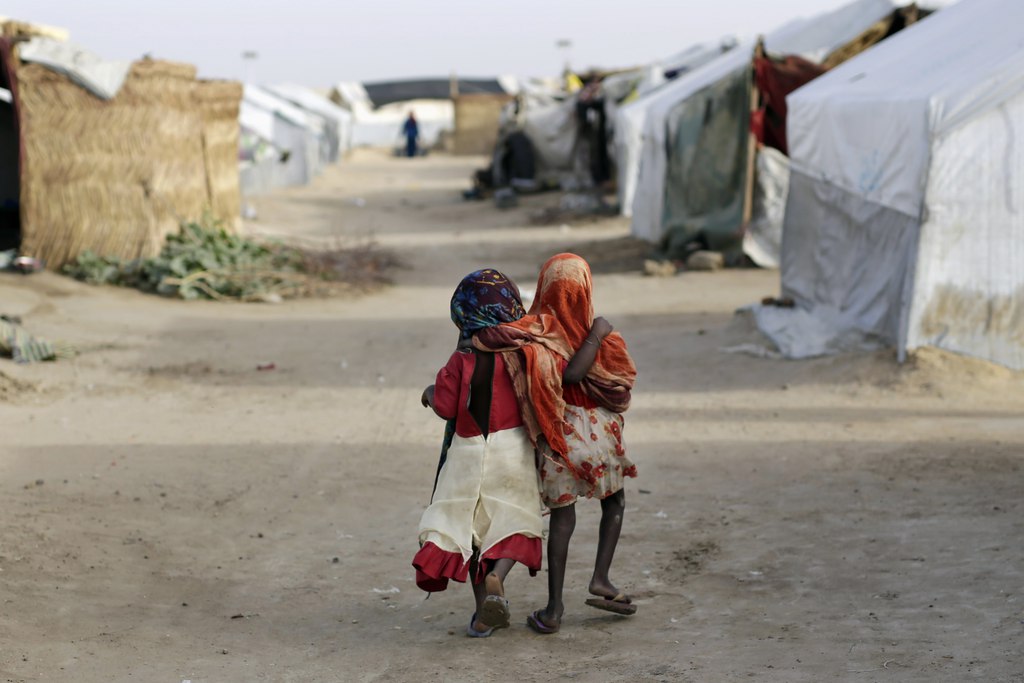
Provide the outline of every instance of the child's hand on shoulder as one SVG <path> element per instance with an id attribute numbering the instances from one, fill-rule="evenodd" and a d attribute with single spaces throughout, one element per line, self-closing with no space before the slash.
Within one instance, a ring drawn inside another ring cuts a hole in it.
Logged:
<path id="1" fill-rule="evenodd" d="M 590 333 L 594 335 L 599 339 L 603 339 L 613 332 L 614 328 L 610 322 L 603 317 L 598 316 L 594 318 L 590 331 Z"/>

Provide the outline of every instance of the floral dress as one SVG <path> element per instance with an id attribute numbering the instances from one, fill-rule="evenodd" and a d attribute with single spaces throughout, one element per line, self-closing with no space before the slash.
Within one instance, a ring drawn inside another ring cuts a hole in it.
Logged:
<path id="1" fill-rule="evenodd" d="M 543 456 L 540 473 L 543 502 L 550 508 L 564 507 L 575 503 L 578 497 L 602 499 L 616 493 L 623 488 L 625 477 L 637 477 L 637 468 L 626 455 L 622 434 L 624 423 L 623 416 L 596 405 L 578 386 L 569 385 L 563 390 L 566 403 L 564 433 L 569 449 L 566 458 L 554 452 L 545 443 L 541 449 Z"/>

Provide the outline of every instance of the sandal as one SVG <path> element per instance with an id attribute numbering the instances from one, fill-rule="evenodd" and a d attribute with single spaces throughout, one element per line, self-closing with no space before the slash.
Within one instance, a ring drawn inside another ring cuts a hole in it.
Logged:
<path id="1" fill-rule="evenodd" d="M 504 596 L 503 586 L 499 577 L 494 574 L 488 574 L 485 579 L 485 586 L 488 593 L 480 609 L 479 620 L 491 628 L 508 628 L 510 624 L 510 615 L 509 602 Z"/>
<path id="2" fill-rule="evenodd" d="M 527 626 L 540 635 L 548 635 L 557 633 L 560 629 L 560 623 L 553 626 L 550 626 L 542 621 L 539 615 L 542 610 L 536 610 L 527 617 Z"/>
<path id="3" fill-rule="evenodd" d="M 586 604 L 597 609 L 607 611 L 626 616 L 632 615 L 637 612 L 637 607 L 626 594 L 620 592 L 615 597 L 596 597 L 587 599 Z"/>
<path id="4" fill-rule="evenodd" d="M 474 628 L 474 624 L 477 620 L 477 614 L 474 612 L 467 626 L 466 631 L 467 636 L 473 638 L 486 638 L 491 636 L 495 628 L 487 628 L 489 629 L 479 631 Z"/>
<path id="5" fill-rule="evenodd" d="M 495 595 L 488 595 L 485 599 L 480 612 L 479 620 L 483 623 L 492 628 L 508 628 L 510 625 L 510 616 L 509 601 L 501 596 Z"/>

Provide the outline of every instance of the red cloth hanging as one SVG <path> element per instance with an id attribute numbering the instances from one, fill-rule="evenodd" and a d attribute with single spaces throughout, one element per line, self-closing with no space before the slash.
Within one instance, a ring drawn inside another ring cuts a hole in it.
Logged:
<path id="1" fill-rule="evenodd" d="M 826 72 L 824 67 L 797 56 L 789 55 L 777 60 L 766 57 L 758 57 L 754 58 L 755 82 L 761 97 L 762 107 L 751 114 L 751 131 L 760 143 L 777 149 L 788 155 L 786 128 L 787 107 L 785 98 L 788 94 Z"/>

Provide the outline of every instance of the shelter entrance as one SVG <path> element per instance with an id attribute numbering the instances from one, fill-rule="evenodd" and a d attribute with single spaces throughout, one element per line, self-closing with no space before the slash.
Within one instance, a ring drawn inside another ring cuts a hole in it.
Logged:
<path id="1" fill-rule="evenodd" d="M 19 201 L 20 199 L 19 138 L 13 100 L 6 68 L 0 65 L 0 251 L 19 248 L 21 239 Z"/>

